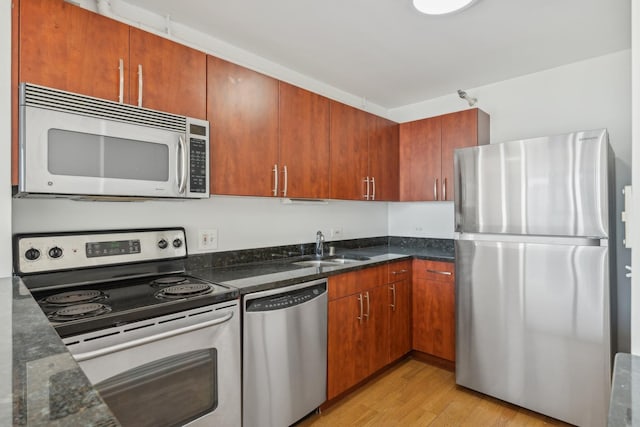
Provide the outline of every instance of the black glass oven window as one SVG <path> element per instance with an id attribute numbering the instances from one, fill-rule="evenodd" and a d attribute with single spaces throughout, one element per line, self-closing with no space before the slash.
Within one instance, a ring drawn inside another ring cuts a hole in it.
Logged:
<path id="1" fill-rule="evenodd" d="M 169 145 L 156 143 L 77 132 L 55 129 L 48 129 L 48 169 L 51 174 L 86 177 L 98 177 L 124 179 L 143 180 L 166 182 L 169 176 Z"/>
<path id="2" fill-rule="evenodd" d="M 217 352 L 214 348 L 189 352 L 152 362 L 133 369 L 106 380 L 96 385 L 100 394 L 123 427 L 169 427 L 183 425 L 215 410 L 218 404 Z"/>

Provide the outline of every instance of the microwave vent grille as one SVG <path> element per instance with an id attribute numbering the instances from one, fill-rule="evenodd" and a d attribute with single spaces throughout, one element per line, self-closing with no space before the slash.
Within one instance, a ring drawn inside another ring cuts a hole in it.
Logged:
<path id="1" fill-rule="evenodd" d="M 31 84 L 22 84 L 21 91 L 21 104 L 23 105 L 79 114 L 91 117 L 117 121 L 182 132 L 186 132 L 186 117 L 119 103 Z"/>

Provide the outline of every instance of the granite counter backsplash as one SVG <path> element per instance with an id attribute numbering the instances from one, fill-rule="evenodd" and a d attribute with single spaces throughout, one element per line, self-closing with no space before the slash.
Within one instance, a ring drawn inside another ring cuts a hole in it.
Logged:
<path id="1" fill-rule="evenodd" d="M 266 262 L 306 255 L 314 254 L 315 248 L 315 243 L 298 244 L 241 250 L 189 255 L 187 266 L 189 270 L 200 270 L 210 268 L 223 268 L 233 266 Z M 436 258 L 445 258 L 452 261 L 454 257 L 454 250 L 453 239 L 439 239 L 391 236 L 378 237 L 332 241 L 325 242 L 324 247 L 325 253 L 329 254 L 329 247 L 333 246 L 340 252 L 372 248 L 382 248 L 387 247 L 389 252 L 396 250 L 403 254 L 418 253 L 425 250 L 437 254 Z"/>

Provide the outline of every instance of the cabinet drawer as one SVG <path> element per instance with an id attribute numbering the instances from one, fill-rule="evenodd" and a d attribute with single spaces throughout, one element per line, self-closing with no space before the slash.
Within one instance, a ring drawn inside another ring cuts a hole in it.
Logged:
<path id="1" fill-rule="evenodd" d="M 396 262 L 388 264 L 388 278 L 387 282 L 392 283 L 400 281 L 411 278 L 412 264 L 411 260 L 404 261 Z"/>
<path id="2" fill-rule="evenodd" d="M 441 281 L 454 282 L 454 276 L 455 264 L 451 262 L 447 262 L 424 260 L 414 260 L 413 265 L 413 277 L 416 278 L 425 279 L 435 281 Z"/>
<path id="3" fill-rule="evenodd" d="M 383 265 L 364 269 L 329 277 L 328 292 L 328 298 L 331 300 L 354 294 L 386 283 L 387 275 L 387 265 Z"/>

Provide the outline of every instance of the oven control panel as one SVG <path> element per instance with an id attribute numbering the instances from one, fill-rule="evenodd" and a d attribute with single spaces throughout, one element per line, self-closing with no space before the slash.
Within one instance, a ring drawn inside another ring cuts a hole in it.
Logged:
<path id="1" fill-rule="evenodd" d="M 21 274 L 38 273 L 79 268 L 103 266 L 146 261 L 162 260 L 187 257 L 185 230 L 181 228 L 162 229 L 125 231 L 121 230 L 79 233 L 56 233 L 15 235 L 14 240 L 14 255 L 16 272 Z"/>

